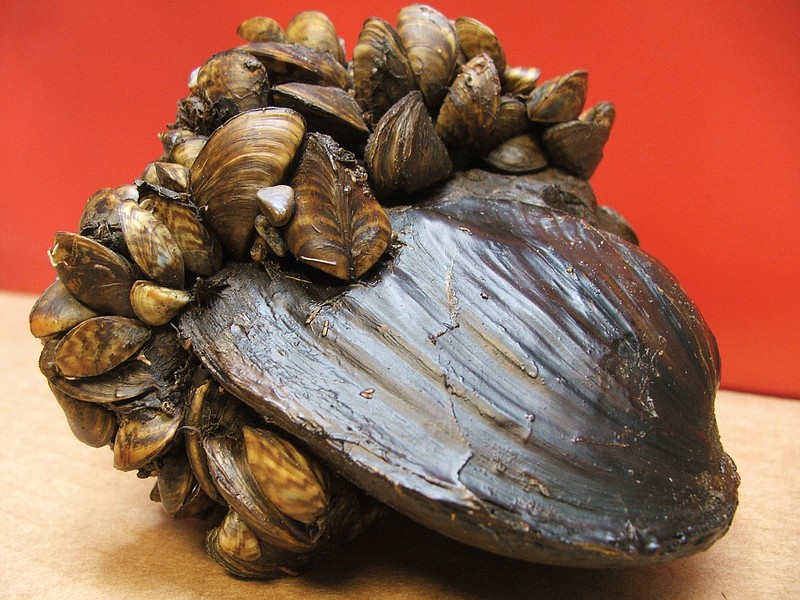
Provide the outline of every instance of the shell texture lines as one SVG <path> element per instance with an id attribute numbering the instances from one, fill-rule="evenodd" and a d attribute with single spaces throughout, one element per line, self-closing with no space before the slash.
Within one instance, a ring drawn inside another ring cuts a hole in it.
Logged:
<path id="1" fill-rule="evenodd" d="M 707 548 L 728 530 L 737 505 L 738 475 L 719 438 L 713 411 L 720 366 L 715 339 L 695 306 L 663 265 L 641 250 L 632 227 L 612 208 L 599 205 L 588 181 L 599 165 L 617 113 L 609 101 L 585 107 L 589 74 L 579 69 L 541 82 L 539 68 L 508 65 L 501 43 L 490 27 L 464 15 L 452 20 L 428 5 L 400 9 L 395 23 L 368 18 L 349 61 L 333 23 L 320 11 L 303 11 L 284 26 L 269 17 L 252 17 L 237 28 L 243 44 L 211 56 L 193 71 L 172 125 L 159 134 L 164 150 L 132 182 L 99 190 L 88 199 L 76 232 L 56 232 L 49 256 L 58 277 L 30 310 L 30 331 L 43 342 L 39 365 L 76 438 L 89 446 L 111 448 L 113 467 L 155 479 L 151 496 L 172 518 L 207 518 L 206 550 L 224 569 L 241 578 L 296 576 L 321 556 L 361 533 L 389 507 L 455 540 L 513 558 L 559 565 L 593 567 L 645 565 L 676 559 Z"/>

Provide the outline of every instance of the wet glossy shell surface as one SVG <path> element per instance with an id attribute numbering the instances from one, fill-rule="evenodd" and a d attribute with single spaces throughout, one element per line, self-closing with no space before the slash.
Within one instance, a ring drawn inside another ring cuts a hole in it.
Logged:
<path id="1" fill-rule="evenodd" d="M 508 201 L 495 191 L 492 198 L 476 197 L 476 183 L 459 176 L 438 195 L 415 207 L 389 211 L 399 241 L 389 262 L 371 280 L 350 285 L 309 283 L 307 273 L 244 265 L 226 266 L 214 280 L 227 285 L 207 306 L 193 306 L 180 318 L 180 329 L 204 364 L 225 387 L 306 444 L 339 473 L 385 503 L 445 535 L 487 550 L 527 560 L 573 566 L 621 566 L 659 562 L 704 549 L 727 530 L 735 510 L 738 479 L 732 462 L 721 447 L 712 408 L 720 371 L 716 344 L 700 314 L 665 267 L 634 246 L 581 220 L 546 207 L 544 198 L 517 185 L 507 192 L 528 202 Z"/>

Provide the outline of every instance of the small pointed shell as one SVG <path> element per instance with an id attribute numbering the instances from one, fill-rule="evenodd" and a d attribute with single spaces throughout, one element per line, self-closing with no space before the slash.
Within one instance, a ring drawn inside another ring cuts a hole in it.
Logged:
<path id="1" fill-rule="evenodd" d="M 554 164 L 584 179 L 590 179 L 603 157 L 603 148 L 608 139 L 615 116 L 615 110 L 612 104 L 605 102 L 594 106 L 576 120 L 558 124 L 548 128 L 542 135 L 542 140 L 548 154 Z"/>
<path id="2" fill-rule="evenodd" d="M 518 67 L 507 67 L 502 74 L 502 90 L 503 94 L 527 96 L 533 91 L 541 75 L 540 69 L 533 67 Z"/>
<path id="3" fill-rule="evenodd" d="M 182 253 L 185 269 L 190 272 L 206 277 L 215 273 L 221 266 L 223 259 L 222 249 L 217 239 L 198 218 L 196 206 L 183 203 L 152 195 L 142 201 L 141 206 L 154 214 L 157 219 L 164 224 L 172 234 Z"/>
<path id="4" fill-rule="evenodd" d="M 268 223 L 263 215 L 258 215 L 255 220 L 256 229 L 258 233 L 251 248 L 250 256 L 253 261 L 263 263 L 276 257 L 281 258 L 288 256 L 289 252 L 286 242 L 278 229 Z"/>
<path id="5" fill-rule="evenodd" d="M 42 338 L 67 331 L 87 319 L 99 316 L 97 312 L 78 301 L 69 291 L 59 279 L 52 283 L 36 301 L 29 316 L 29 324 L 31 333 L 38 338 Z"/>
<path id="6" fill-rule="evenodd" d="M 122 201 L 128 200 L 137 201 L 139 200 L 139 193 L 138 189 L 136 185 L 130 184 L 124 184 L 113 189 L 120 199 Z M 162 164 L 168 164 L 167 162 Z"/>
<path id="7" fill-rule="evenodd" d="M 217 235 L 226 249 L 239 259 L 249 252 L 253 237 L 253 220 L 259 211 L 257 197 L 258 190 L 281 182 L 287 169 L 292 163 L 305 133 L 304 120 L 299 114 L 289 109 L 268 108 L 241 113 L 216 130 L 198 157 L 191 171 L 191 189 L 197 206 L 205 207 L 205 221 Z"/>
<path id="8" fill-rule="evenodd" d="M 499 105 L 500 91 L 500 83 L 494 63 L 487 54 L 479 54 L 464 65 L 446 95 L 436 122 L 436 132 L 447 147 L 454 148 L 478 144 L 487 136 L 493 127 Z"/>
<path id="9" fill-rule="evenodd" d="M 182 422 L 182 411 L 173 408 L 169 410 L 154 409 L 149 406 L 144 406 L 118 415 L 118 429 L 115 437 L 113 462 L 116 469 L 126 471 L 141 469 L 161 455 L 173 440 Z M 161 404 L 156 400 L 146 399 L 146 402 Z"/>
<path id="10" fill-rule="evenodd" d="M 108 188 L 103 188 L 91 195 L 85 205 L 78 224 L 78 233 L 90 238 L 115 252 L 123 254 L 127 253 L 119 222 L 118 207 L 122 199 L 116 189 Z"/>
<path id="11" fill-rule="evenodd" d="M 330 54 L 342 64 L 346 63 L 343 49 L 333 23 L 324 13 L 317 11 L 303 11 L 292 18 L 286 28 L 286 37 L 289 42 L 300 44 Z"/>
<path id="12" fill-rule="evenodd" d="M 513 137 L 501 143 L 483 157 L 484 162 L 496 170 L 506 173 L 517 174 L 531 172 L 545 168 L 548 164 L 547 157 L 532 133 L 525 133 Z"/>
<path id="13" fill-rule="evenodd" d="M 258 234 L 257 239 L 260 238 L 262 242 L 266 242 L 265 238 L 271 235 L 271 231 L 278 231 L 275 227 L 269 223 L 268 219 L 262 214 L 258 214 L 254 220 L 254 224 L 257 234 Z"/>
<path id="14" fill-rule="evenodd" d="M 233 49 L 214 55 L 205 62 L 198 70 L 196 95 L 201 98 L 210 109 L 209 121 L 204 133 L 210 134 L 220 125 L 236 114 L 268 105 L 269 81 L 266 68 L 260 61 L 249 53 L 241 50 Z"/>
<path id="15" fill-rule="evenodd" d="M 110 224 L 111 226 L 118 225 L 118 219 L 116 212 L 121 200 L 119 195 L 114 188 L 104 188 L 99 190 L 90 196 L 85 205 L 78 223 L 78 231 L 83 235 L 89 235 L 97 232 L 99 228 L 104 227 Z"/>
<path id="16" fill-rule="evenodd" d="M 332 55 L 304 46 L 294 44 L 271 42 L 249 44 L 240 48 L 255 56 L 265 65 L 269 74 L 271 83 L 299 82 L 333 86 L 343 88 L 348 87 L 348 77 L 346 69 Z"/>
<path id="17" fill-rule="evenodd" d="M 70 429 L 76 438 L 83 443 L 96 448 L 107 446 L 113 441 L 117 426 L 115 417 L 106 407 L 99 405 L 78 400 L 67 395 L 51 385 L 50 389 L 63 411 Z"/>
<path id="18" fill-rule="evenodd" d="M 497 113 L 493 126 L 486 138 L 479 145 L 481 150 L 487 151 L 492 149 L 502 142 L 527 131 L 530 126 L 524 101 L 515 96 L 504 95 L 500 97 Z"/>
<path id="19" fill-rule="evenodd" d="M 157 484 L 158 497 L 168 515 L 175 517 L 183 509 L 189 500 L 197 484 L 185 453 L 181 452 L 171 452 L 162 458 L 158 467 Z"/>
<path id="20" fill-rule="evenodd" d="M 257 562 L 261 556 L 260 542 L 258 538 L 247 526 L 234 510 L 230 510 L 219 527 L 219 531 L 217 540 L 219 551 L 234 556 L 238 559 L 247 562 Z"/>
<path id="21" fill-rule="evenodd" d="M 146 280 L 137 280 L 131 288 L 131 302 L 134 312 L 141 321 L 150 326 L 158 326 L 166 324 L 179 314 L 191 299 L 191 295 L 188 291 L 168 288 Z"/>
<path id="22" fill-rule="evenodd" d="M 196 136 L 193 130 L 178 127 L 159 133 L 158 136 L 161 141 L 165 154 L 169 155 L 174 146 L 188 139 Z"/>
<path id="23" fill-rule="evenodd" d="M 285 225 L 293 213 L 295 206 L 294 189 L 287 185 L 277 185 L 260 189 L 257 193 L 259 206 L 261 212 L 272 226 L 279 227 Z"/>
<path id="24" fill-rule="evenodd" d="M 243 430 L 244 445 L 251 473 L 262 492 L 282 512 L 295 520 L 308 524 L 312 523 L 328 508 L 329 500 L 320 469 L 289 442 L 267 431 L 246 426 Z"/>
<path id="25" fill-rule="evenodd" d="M 52 385 L 71 397 L 88 402 L 107 404 L 131 399 L 157 389 L 167 389 L 175 385 L 177 374 L 185 370 L 188 359 L 187 353 L 170 327 L 153 330 L 153 335 L 144 345 L 137 356 L 106 373 L 92 377 L 75 379 L 65 377 L 59 374 L 55 365 L 55 351 L 59 343 L 59 339 L 53 339 L 44 344 L 38 367 Z"/>
<path id="26" fill-rule="evenodd" d="M 183 139 L 174 145 L 169 153 L 169 160 L 191 169 L 197 157 L 205 145 L 208 139 L 206 136 L 197 135 Z"/>
<path id="27" fill-rule="evenodd" d="M 184 193 L 187 191 L 189 178 L 189 169 L 180 164 L 168 162 L 156 161 L 147 165 L 141 177 L 142 180 L 154 186 L 159 186 L 180 193 Z M 138 200 L 138 196 L 128 198 L 132 200 Z"/>
<path id="28" fill-rule="evenodd" d="M 594 123 L 601 127 L 606 128 L 610 130 L 616 118 L 616 110 L 614 105 L 610 102 L 599 102 L 582 113 L 579 117 L 580 121 Z"/>
<path id="29" fill-rule="evenodd" d="M 407 54 L 395 29 L 387 22 L 378 18 L 369 18 L 364 24 L 353 52 L 352 66 L 354 87 L 354 97 L 365 113 L 365 118 L 372 123 L 376 122 L 398 101 L 410 92 L 416 89 L 416 81 Z"/>
<path id="30" fill-rule="evenodd" d="M 262 546 L 258 537 L 241 516 L 235 510 L 229 510 L 221 524 L 208 532 L 205 543 L 208 554 L 228 571 L 236 577 L 266 579 L 295 575 L 310 560 L 307 555 L 284 551 L 274 551 L 266 544 Z"/>
<path id="31" fill-rule="evenodd" d="M 370 132 L 361 115 L 361 109 L 354 99 L 345 91 L 340 88 L 301 83 L 289 83 L 276 86 L 272 89 L 272 104 L 295 110 L 305 118 L 307 130 L 328 134 L 343 146 L 354 150 L 365 142 Z"/>
<path id="32" fill-rule="evenodd" d="M 499 74 L 505 73 L 506 65 L 505 54 L 493 30 L 478 20 L 468 17 L 460 17 L 455 20 L 454 26 L 459 42 L 460 47 L 466 59 L 469 60 L 483 53 L 487 54 L 492 60 Z"/>
<path id="33" fill-rule="evenodd" d="M 121 364 L 136 353 L 150 336 L 150 329 L 138 321 L 129 318 L 117 316 L 100 316 L 84 321 L 69 331 L 58 344 L 55 355 L 55 364 L 60 374 L 66 377 L 89 377 L 102 374 Z"/>
<path id="34" fill-rule="evenodd" d="M 268 545 L 277 550 L 286 550 L 298 553 L 310 551 L 314 546 L 316 540 L 312 537 L 306 527 L 283 514 L 264 495 L 251 473 L 241 437 L 231 435 L 208 436 L 203 441 L 209 472 L 215 485 L 232 510 L 237 512 L 258 537 L 266 541 Z"/>
<path id="35" fill-rule="evenodd" d="M 253 262 L 260 263 L 266 263 L 273 256 L 265 239 L 260 234 L 255 237 L 250 250 L 250 257 Z"/>
<path id="36" fill-rule="evenodd" d="M 438 108 L 445 96 L 449 84 L 456 70 L 459 51 L 458 39 L 455 30 L 449 20 L 443 15 L 429 6 L 417 4 L 401 8 L 397 20 L 397 31 L 409 58 L 419 88 L 424 96 L 426 104 L 431 108 Z"/>
<path id="37" fill-rule="evenodd" d="M 370 176 L 370 184 L 380 200 L 385 202 L 400 198 L 438 182 L 447 177 L 452 169 L 452 163 L 446 148 L 437 134 L 419 91 L 413 91 L 396 103 L 379 121 L 366 147 L 364 164 Z"/>
<path id="38" fill-rule="evenodd" d="M 285 240 L 276 227 L 267 227 L 261 237 L 267 245 L 271 252 L 276 256 L 280 258 L 286 257 L 289 253 L 289 251 Z"/>
<path id="39" fill-rule="evenodd" d="M 284 230 L 288 249 L 299 260 L 342 280 L 353 280 L 359 278 L 374 265 L 387 249 L 391 239 L 391 227 L 385 212 L 366 185 L 367 175 L 363 168 L 358 166 L 353 155 L 342 151 L 330 137 L 311 132 L 307 139 L 302 156 L 291 181 L 295 194 L 296 207 L 292 218 Z"/>
<path id="40" fill-rule="evenodd" d="M 569 121 L 578 118 L 585 104 L 588 85 L 588 73 L 584 71 L 575 71 L 547 81 L 535 88 L 527 102 L 528 117 L 533 122 L 556 123 Z"/>
<path id="41" fill-rule="evenodd" d="M 162 285 L 178 289 L 184 286 L 184 262 L 180 248 L 168 228 L 151 213 L 132 201 L 126 201 L 119 206 L 120 220 L 126 244 L 131 256 L 142 271 L 152 280 Z"/>
<path id="42" fill-rule="evenodd" d="M 248 19 L 241 23 L 237 29 L 237 35 L 246 41 L 251 42 L 285 42 L 286 38 L 285 33 L 279 23 L 270 17 L 261 16 L 257 16 Z"/>
<path id="43" fill-rule="evenodd" d="M 202 440 L 209 435 L 223 434 L 238 426 L 238 419 L 244 418 L 240 403 L 232 396 L 226 392 L 204 371 L 198 370 L 192 381 L 187 403 L 184 434 L 186 454 L 193 472 L 199 485 L 209 497 L 220 503 L 224 502 L 213 482 L 207 466 L 207 459 Z"/>
<path id="44" fill-rule="evenodd" d="M 86 237 L 67 232 L 56 232 L 54 245 L 50 252 L 50 259 L 62 282 L 78 300 L 101 313 L 114 314 L 133 317 L 134 315 L 129 299 L 130 288 L 136 278 L 133 266 L 123 257 L 102 245 Z"/>

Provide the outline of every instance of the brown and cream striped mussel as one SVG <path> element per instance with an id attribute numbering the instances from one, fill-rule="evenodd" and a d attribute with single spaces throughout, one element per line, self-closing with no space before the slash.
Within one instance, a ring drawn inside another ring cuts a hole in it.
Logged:
<path id="1" fill-rule="evenodd" d="M 637 247 L 636 233 L 617 211 L 599 204 L 588 180 L 598 167 L 616 112 L 611 102 L 600 102 L 586 109 L 588 74 L 580 69 L 540 82 L 539 68 L 509 65 L 500 41 L 491 27 L 464 15 L 452 20 L 430 7 L 417 4 L 399 10 L 395 25 L 373 16 L 365 21 L 349 63 L 331 19 L 316 11 L 304 11 L 283 26 L 269 17 L 248 18 L 237 31 L 246 44 L 214 55 L 192 72 L 173 124 L 160 134 L 163 150 L 132 182 L 99 190 L 88 199 L 76 233 L 57 232 L 49 255 L 58 277 L 31 309 L 30 330 L 42 343 L 39 365 L 76 438 L 91 446 L 112 448 L 114 467 L 156 479 L 151 495 L 172 518 L 209 518 L 206 550 L 223 568 L 240 577 L 267 578 L 298 574 L 316 559 L 362 532 L 387 506 L 454 540 L 516 559 L 582 568 L 643 566 L 683 557 L 707 548 L 728 530 L 737 505 L 737 469 L 721 446 L 713 409 L 720 368 L 716 341 L 698 310 L 665 265 Z"/>
<path id="2" fill-rule="evenodd" d="M 414 72 L 402 42 L 394 27 L 383 19 L 369 18 L 364 24 L 353 52 L 352 64 L 354 97 L 363 111 L 368 122 L 374 124 L 399 100 L 417 88 Z"/>
<path id="3" fill-rule="evenodd" d="M 344 65 L 346 61 L 343 43 L 339 37 L 331 20 L 323 13 L 319 11 L 304 11 L 294 16 L 287 25 L 285 33 L 287 41 L 305 46 L 331 55 Z"/>
<path id="4" fill-rule="evenodd" d="M 247 42 L 286 42 L 286 35 L 280 24 L 274 18 L 263 16 L 256 16 L 245 20 L 241 23 L 237 29 L 237 35 Z"/>
<path id="5" fill-rule="evenodd" d="M 253 238 L 253 220 L 259 212 L 257 194 L 259 189 L 281 183 L 294 160 L 305 133 L 305 120 L 296 112 L 289 109 L 265 108 L 242 113 L 231 119 L 213 133 L 191 168 L 191 191 L 195 202 L 203 211 L 204 219 L 222 243 L 224 248 L 234 256 L 241 259 L 248 252 Z"/>

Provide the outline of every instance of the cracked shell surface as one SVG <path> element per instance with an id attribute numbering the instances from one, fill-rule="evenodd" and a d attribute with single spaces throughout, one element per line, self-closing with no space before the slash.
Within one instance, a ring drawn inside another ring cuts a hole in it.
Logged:
<path id="1" fill-rule="evenodd" d="M 720 371 L 716 343 L 698 311 L 661 263 L 620 238 L 546 206 L 549 200 L 517 182 L 509 194 L 528 197 L 528 204 L 507 201 L 496 193 L 484 197 L 472 177 L 456 177 L 438 195 L 415 207 L 388 211 L 399 240 L 389 264 L 365 284 L 343 285 L 302 282 L 302 274 L 242 265 L 226 266 L 214 279 L 227 285 L 209 306 L 194 306 L 180 317 L 180 329 L 204 364 L 227 389 L 301 441 L 346 478 L 399 511 L 445 535 L 497 553 L 538 562 L 585 567 L 626 566 L 659 562 L 705 549 L 727 530 L 736 507 L 737 470 L 721 446 L 712 407 Z"/>

